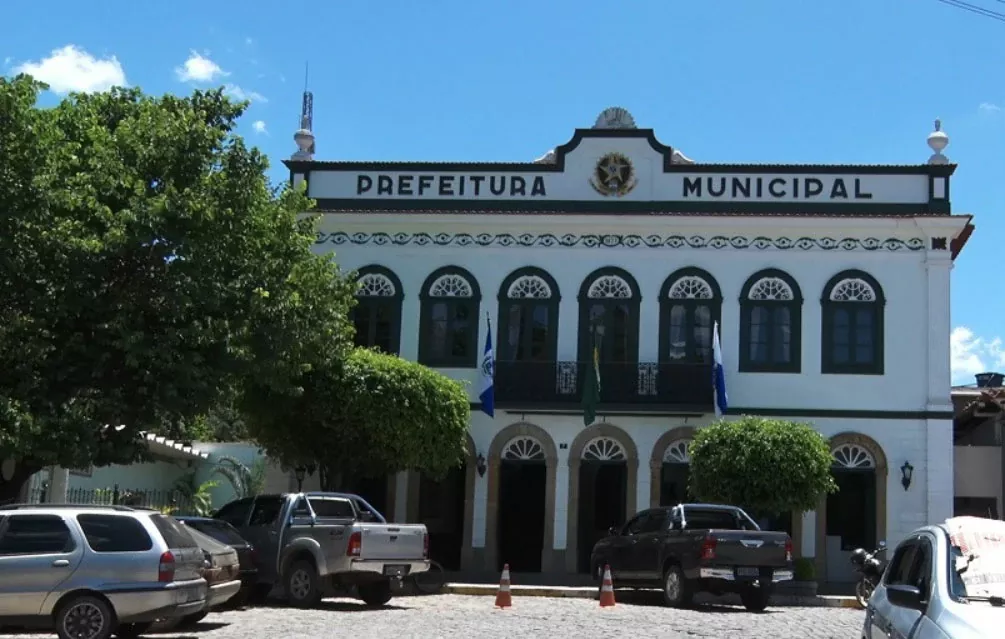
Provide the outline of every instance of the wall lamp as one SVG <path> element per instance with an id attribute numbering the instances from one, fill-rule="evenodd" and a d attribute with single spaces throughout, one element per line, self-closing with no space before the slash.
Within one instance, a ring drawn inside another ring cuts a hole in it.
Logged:
<path id="1" fill-rule="evenodd" d="M 908 490 L 912 482 L 914 468 L 909 461 L 906 461 L 900 468 L 902 475 L 901 482 L 905 491 Z"/>
<path id="2" fill-rule="evenodd" d="M 486 460 L 483 454 L 479 453 L 476 459 L 476 470 L 480 477 L 484 477 L 487 470 Z"/>

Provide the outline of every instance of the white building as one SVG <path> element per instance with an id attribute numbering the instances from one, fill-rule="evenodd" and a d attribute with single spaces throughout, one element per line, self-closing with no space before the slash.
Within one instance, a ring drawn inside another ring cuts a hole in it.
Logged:
<path id="1" fill-rule="evenodd" d="M 377 345 L 471 383 L 470 460 L 455 476 L 438 485 L 404 472 L 369 493 L 399 520 L 423 520 L 434 534 L 433 554 L 446 564 L 495 571 L 505 560 L 514 571 L 586 572 L 590 547 L 602 533 L 641 508 L 685 500 L 688 440 L 714 418 L 710 366 L 711 322 L 719 320 L 731 415 L 766 415 L 810 422 L 832 442 L 840 493 L 822 500 L 818 511 L 771 523 L 789 529 L 800 556 L 814 557 L 821 581 L 849 578 L 848 549 L 885 539 L 892 544 L 917 526 L 953 515 L 953 453 L 949 350 L 950 270 L 972 229 L 970 215 L 951 215 L 949 182 L 955 168 L 941 153 L 949 140 L 937 127 L 928 141 L 935 155 L 916 165 L 733 165 L 696 162 L 657 140 L 653 130 L 638 128 L 624 109 L 607 109 L 592 128 L 574 130 L 571 140 L 532 163 L 332 162 L 313 160 L 313 135 L 302 129 L 296 137 L 301 150 L 287 163 L 294 183 L 305 181 L 324 218 L 316 246 L 363 279 L 356 316 L 359 343 Z M 602 391 L 597 422 L 585 426 L 580 394 L 594 335 L 599 342 Z M 496 354 L 494 420 L 478 409 L 479 368 L 490 317 Z"/>

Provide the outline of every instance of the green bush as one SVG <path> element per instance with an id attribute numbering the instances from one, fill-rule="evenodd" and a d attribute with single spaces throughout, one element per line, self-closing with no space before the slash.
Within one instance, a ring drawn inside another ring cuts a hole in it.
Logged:
<path id="1" fill-rule="evenodd" d="M 809 425 L 782 420 L 745 416 L 736 421 L 720 421 L 698 431 L 690 447 L 690 489 L 701 501 L 736 505 L 760 516 L 775 516 L 788 512 L 805 512 L 816 508 L 822 495 L 838 490 L 831 472 L 833 460 L 827 440 Z"/>
<path id="2" fill-rule="evenodd" d="M 816 576 L 814 559 L 809 557 L 801 557 L 794 560 L 794 581 L 814 581 Z"/>

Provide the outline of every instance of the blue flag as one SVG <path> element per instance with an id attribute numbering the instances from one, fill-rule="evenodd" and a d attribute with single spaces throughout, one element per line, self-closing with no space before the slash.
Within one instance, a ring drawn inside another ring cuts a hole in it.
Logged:
<path id="1" fill-rule="evenodd" d="M 727 411 L 728 405 L 728 400 L 726 390 L 724 370 L 723 366 L 718 322 L 715 322 L 713 329 L 713 371 L 712 380 L 715 398 L 715 415 L 720 417 Z"/>
<path id="2" fill-rule="evenodd" d="M 481 390 L 479 397 L 482 411 L 494 419 L 494 356 L 492 346 L 492 332 L 490 319 L 487 316 L 487 335 L 483 357 L 481 361 L 480 372 L 481 382 L 480 386 Z"/>

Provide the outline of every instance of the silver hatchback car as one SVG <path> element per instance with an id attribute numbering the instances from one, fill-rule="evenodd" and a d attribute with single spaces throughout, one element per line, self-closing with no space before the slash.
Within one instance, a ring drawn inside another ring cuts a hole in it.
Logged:
<path id="1" fill-rule="evenodd" d="M 124 638 L 143 635 L 155 620 L 198 613 L 206 606 L 207 584 L 202 575 L 204 560 L 202 551 L 181 524 L 161 513 L 118 506 L 41 505 L 0 506 L 0 625 L 53 628 L 61 639 L 107 639 L 113 635 Z"/>

